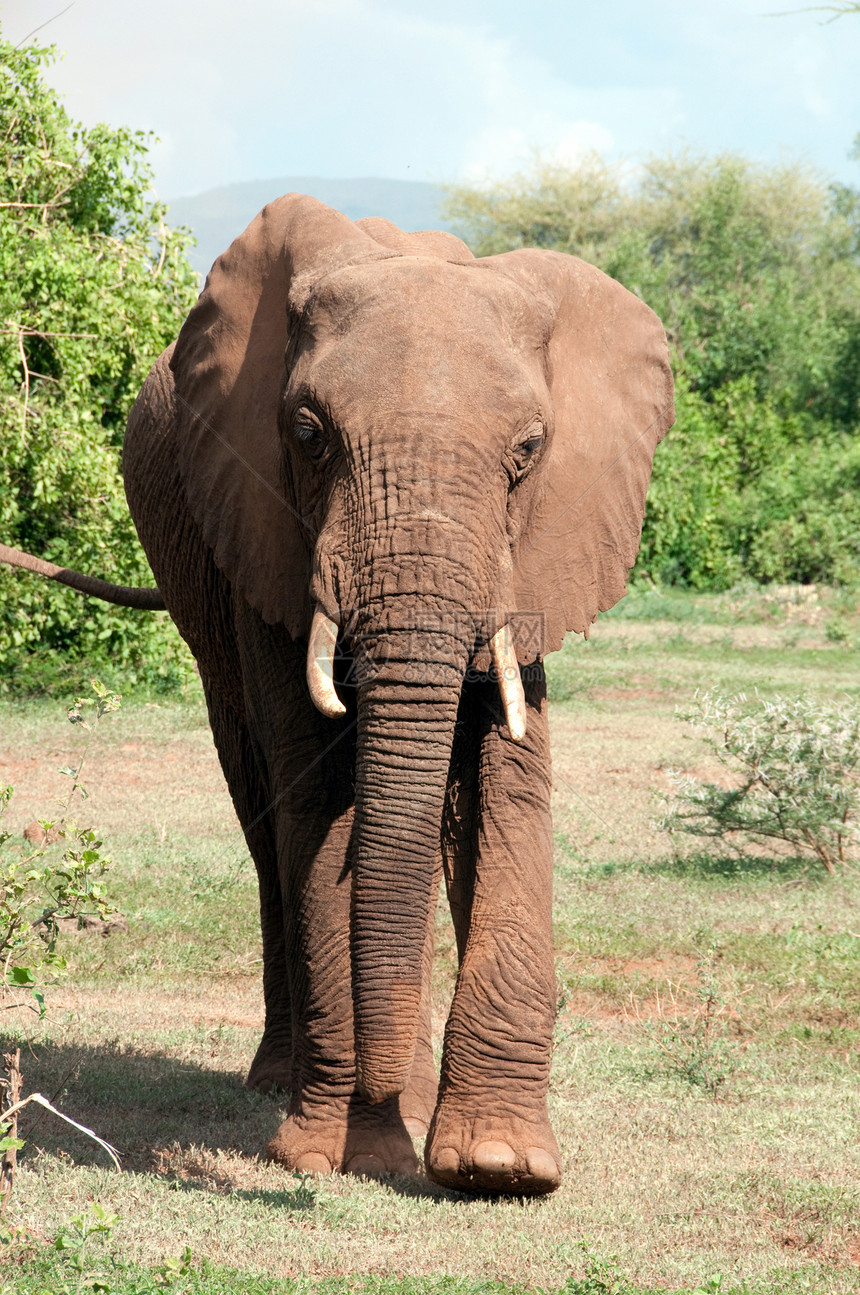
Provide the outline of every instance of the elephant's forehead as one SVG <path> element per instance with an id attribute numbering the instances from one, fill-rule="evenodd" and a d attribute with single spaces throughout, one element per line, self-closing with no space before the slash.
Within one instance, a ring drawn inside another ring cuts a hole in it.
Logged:
<path id="1" fill-rule="evenodd" d="M 484 409 L 495 396 L 509 407 L 512 402 L 528 407 L 539 400 L 542 384 L 543 328 L 525 294 L 515 284 L 468 267 L 422 258 L 405 257 L 342 269 L 319 284 L 306 303 L 305 319 L 310 341 L 301 366 L 309 380 L 330 390 L 341 387 L 356 394 L 368 385 L 379 399 L 430 400 L 436 405 L 449 399 L 459 405 L 470 396 L 480 395 Z"/>
<path id="2" fill-rule="evenodd" d="M 499 275 L 487 276 L 480 262 L 462 263 L 447 262 L 434 257 L 400 255 L 387 258 L 344 265 L 321 277 L 309 291 L 306 299 L 310 307 L 330 310 L 343 316 L 355 309 L 369 308 L 408 313 L 412 306 L 419 305 L 422 309 L 435 308 L 446 314 L 457 315 L 460 303 L 467 299 L 469 310 L 479 309 L 482 302 L 492 309 L 507 311 L 527 307 L 529 299 L 524 291 L 511 280 Z"/>

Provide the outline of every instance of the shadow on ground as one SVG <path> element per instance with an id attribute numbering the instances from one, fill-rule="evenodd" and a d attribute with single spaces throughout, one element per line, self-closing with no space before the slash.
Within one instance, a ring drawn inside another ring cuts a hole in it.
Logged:
<path id="1" fill-rule="evenodd" d="M 241 1188 L 236 1174 L 218 1167 L 215 1161 L 224 1154 L 246 1160 L 249 1174 L 287 1112 L 287 1096 L 255 1093 L 244 1086 L 244 1073 L 211 1070 L 189 1061 L 139 1051 L 116 1042 L 94 1047 L 44 1042 L 20 1050 L 24 1095 L 38 1091 L 69 1117 L 92 1130 L 118 1150 L 124 1172 L 155 1173 L 180 1191 L 226 1191 L 297 1212 L 314 1206 L 314 1191 L 309 1179 L 284 1173 L 284 1189 Z M 59 1157 L 71 1165 L 107 1168 L 109 1157 L 97 1143 L 39 1105 L 31 1104 L 22 1115 L 18 1134 L 26 1143 L 18 1162 L 33 1165 L 41 1154 Z M 417 1178 L 391 1176 L 386 1183 L 398 1196 L 466 1200 L 471 1198 L 431 1183 L 421 1175 Z M 0 1035 L 0 1052 L 12 1052 L 19 1044 L 8 1036 Z"/>
<path id="2" fill-rule="evenodd" d="M 683 855 L 670 855 L 660 859 L 645 862 L 634 860 L 586 865 L 582 872 L 594 877 L 607 878 L 618 875 L 634 873 L 646 876 L 663 876 L 684 879 L 713 879 L 722 881 L 759 880 L 785 883 L 795 880 L 800 884 L 813 886 L 825 883 L 829 879 L 824 867 L 808 857 L 710 853 L 702 851 Z"/>
<path id="3" fill-rule="evenodd" d="M 283 1097 L 263 1095 L 246 1089 L 243 1074 L 206 1069 L 192 1062 L 138 1051 L 113 1041 L 97 1047 L 44 1042 L 20 1049 L 24 1093 L 40 1092 L 68 1116 L 93 1130 L 118 1149 L 125 1169 L 151 1170 L 156 1149 L 173 1144 L 214 1147 L 252 1158 L 259 1153 L 284 1116 Z M 20 1157 L 23 1162 L 39 1150 L 68 1158 L 75 1164 L 105 1165 L 106 1156 L 96 1143 L 44 1109 L 32 1104 L 21 1117 L 20 1135 L 29 1144 Z M 0 1035 L 0 1051 L 12 1051 L 18 1044 Z"/>

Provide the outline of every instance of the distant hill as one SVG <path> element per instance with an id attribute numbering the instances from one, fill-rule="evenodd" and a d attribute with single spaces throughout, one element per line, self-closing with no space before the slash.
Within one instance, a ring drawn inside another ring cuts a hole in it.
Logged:
<path id="1" fill-rule="evenodd" d="M 171 225 L 187 225 L 197 238 L 197 247 L 191 250 L 190 261 L 204 277 L 214 261 L 269 201 L 289 192 L 306 193 L 341 211 L 353 220 L 376 215 L 385 217 L 406 231 L 447 227 L 438 214 L 445 194 L 442 189 L 428 182 L 376 178 L 330 179 L 315 177 L 289 177 L 233 184 L 167 202 Z"/>

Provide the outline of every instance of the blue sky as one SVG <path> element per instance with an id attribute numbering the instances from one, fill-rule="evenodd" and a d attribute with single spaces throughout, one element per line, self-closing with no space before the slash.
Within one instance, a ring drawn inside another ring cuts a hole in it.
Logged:
<path id="1" fill-rule="evenodd" d="M 572 162 L 589 150 L 633 164 L 644 155 L 686 146 L 706 153 L 729 149 L 772 163 L 794 157 L 842 180 L 860 185 L 860 165 L 847 157 L 860 125 L 860 13 L 827 24 L 825 13 L 803 12 L 771 17 L 792 0 L 534 0 L 298 0 L 147 0 L 77 0 L 35 37 L 66 52 L 50 75 L 75 118 L 152 130 L 161 139 L 152 152 L 159 195 L 170 198 L 237 181 L 283 176 L 380 176 L 443 182 L 498 177 L 528 166 L 536 154 Z M 63 9 L 64 0 L 14 0 L 3 7 L 3 32 L 15 42 Z"/>

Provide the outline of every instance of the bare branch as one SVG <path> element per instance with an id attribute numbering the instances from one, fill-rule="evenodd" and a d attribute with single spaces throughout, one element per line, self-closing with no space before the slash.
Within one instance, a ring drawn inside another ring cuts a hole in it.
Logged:
<path id="1" fill-rule="evenodd" d="M 850 13 L 860 14 L 860 0 L 842 0 L 838 4 L 812 6 L 789 11 L 780 11 L 763 15 L 767 17 L 779 17 L 794 16 L 804 13 L 830 13 L 831 17 L 825 20 L 823 25 L 827 25 Z"/>
<path id="2" fill-rule="evenodd" d="M 163 217 L 159 217 L 159 238 L 161 245 L 160 253 L 158 262 L 153 271 L 153 277 L 156 278 L 160 277 L 165 262 L 167 247 L 167 237 L 168 231 L 164 221 Z"/>
<path id="3" fill-rule="evenodd" d="M 0 328 L 0 334 L 11 334 L 47 338 L 85 338 L 96 339 L 99 335 L 91 333 L 71 333 L 43 331 L 24 325 L 16 326 L 9 328 Z"/>
<path id="4" fill-rule="evenodd" d="M 19 210 L 33 209 L 42 210 L 46 208 L 50 208 L 61 205 L 52 200 L 48 202 L 42 203 L 6 202 L 0 204 L 0 209 L 21 209 Z"/>
<path id="5" fill-rule="evenodd" d="M 46 20 L 31 31 L 14 47 L 19 50 L 31 37 L 48 25 L 61 17 L 74 6 L 75 0 L 72 0 L 65 8 Z"/>
<path id="6" fill-rule="evenodd" d="M 15 1171 L 17 1167 L 17 1147 L 13 1145 L 4 1151 L 0 1165 L 0 1217 L 5 1216 L 6 1207 L 12 1190 Z M 20 1048 L 4 1057 L 7 1079 L 3 1081 L 9 1103 L 9 1109 L 14 1111 L 15 1105 L 19 1103 L 22 1085 L 22 1078 L 20 1068 Z M 18 1134 L 18 1126 L 17 1113 L 13 1113 L 8 1121 L 7 1136 L 16 1141 Z M 6 1124 L 6 1111 L 0 1115 L 0 1121 Z"/>

